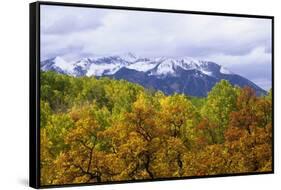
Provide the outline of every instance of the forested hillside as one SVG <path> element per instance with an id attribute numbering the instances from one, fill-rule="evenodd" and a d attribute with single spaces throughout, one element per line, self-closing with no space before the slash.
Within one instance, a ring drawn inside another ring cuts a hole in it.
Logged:
<path id="1" fill-rule="evenodd" d="M 122 80 L 115 80 L 107 78 L 83 77 L 73 77 L 48 71 L 41 73 L 40 129 L 41 185 L 63 184 L 128 180 L 155 179 L 159 178 L 226 174 L 250 172 L 272 171 L 272 97 L 271 91 L 267 96 L 258 97 L 252 89 L 247 87 L 243 88 L 235 87 L 223 79 L 214 86 L 206 98 L 196 98 L 178 94 L 167 96 L 159 91 L 148 90 L 139 85 Z"/>

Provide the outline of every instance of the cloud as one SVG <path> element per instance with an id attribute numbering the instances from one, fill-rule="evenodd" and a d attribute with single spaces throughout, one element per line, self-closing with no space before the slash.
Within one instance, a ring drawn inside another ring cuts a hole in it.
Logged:
<path id="1" fill-rule="evenodd" d="M 219 63 L 225 65 L 252 80 L 261 80 L 257 77 L 259 73 L 270 81 L 271 71 L 271 38 L 271 20 L 267 19 L 253 18 L 228 17 L 209 15 L 176 14 L 152 12 L 88 8 L 74 7 L 52 6 L 41 6 L 41 43 L 42 47 L 41 58 L 44 59 L 59 55 L 64 55 L 68 57 L 81 57 L 86 55 L 103 54 L 114 54 L 128 52 L 133 52 L 141 56 L 153 57 L 164 56 L 183 56 L 200 57 L 203 59 L 210 59 Z M 255 65 L 255 74 L 244 71 L 249 67 Z M 263 75 L 261 71 L 265 72 Z"/>
<path id="2" fill-rule="evenodd" d="M 205 57 L 205 59 L 214 61 L 215 62 L 227 68 L 233 72 L 245 77 L 249 79 L 261 87 L 267 90 L 271 88 L 271 77 L 272 73 L 271 66 L 272 59 L 271 52 L 268 52 L 265 47 L 257 47 L 247 54 L 243 55 L 229 55 L 221 53 L 217 54 L 213 54 L 207 57 Z"/>
<path id="3" fill-rule="evenodd" d="M 134 11 L 95 9 L 89 8 L 66 7 L 49 6 L 42 6 L 42 19 L 41 26 L 44 38 L 48 39 L 48 36 L 55 35 L 57 42 L 52 41 L 54 52 L 59 42 L 63 41 L 66 46 L 84 46 L 81 50 L 83 53 L 105 54 L 117 52 L 132 51 L 145 56 L 180 56 L 187 55 L 191 56 L 208 55 L 213 53 L 222 52 L 233 55 L 240 54 L 246 54 L 256 47 L 261 45 L 270 47 L 270 20 L 262 19 L 212 16 L 160 13 Z"/>
<path id="4" fill-rule="evenodd" d="M 93 10 L 89 8 L 81 8 L 74 12 L 72 7 L 51 6 L 45 5 L 41 5 L 41 29 L 42 33 L 48 35 L 48 34 L 53 35 L 65 35 L 70 34 L 74 32 L 79 32 L 83 31 L 96 29 L 102 25 L 100 18 L 104 17 L 103 16 L 103 10 Z M 98 16 L 98 19 L 94 18 Z"/>

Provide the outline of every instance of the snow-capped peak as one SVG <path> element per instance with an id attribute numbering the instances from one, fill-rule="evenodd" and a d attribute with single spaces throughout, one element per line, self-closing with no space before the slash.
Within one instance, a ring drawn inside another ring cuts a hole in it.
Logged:
<path id="1" fill-rule="evenodd" d="M 62 57 L 58 56 L 54 58 L 54 62 L 58 65 L 61 64 L 65 65 L 63 64 L 66 64 L 66 62 Z"/>
<path id="2" fill-rule="evenodd" d="M 56 57 L 55 57 L 54 61 L 54 65 L 58 67 L 63 70 L 66 70 L 68 72 L 72 71 L 73 67 L 73 64 L 64 60 L 62 57 L 58 56 Z"/>
<path id="3" fill-rule="evenodd" d="M 180 60 L 184 62 L 187 62 L 193 64 L 200 65 L 200 61 L 191 57 L 190 57 L 184 56 L 186 57 L 181 57 L 177 59 Z"/>
<path id="4" fill-rule="evenodd" d="M 181 57 L 179 58 L 164 58 L 158 59 L 160 63 L 150 74 L 151 75 L 159 75 L 161 76 L 169 74 L 176 75 L 176 69 L 179 68 L 183 69 L 184 70 L 197 70 L 201 72 L 206 75 L 212 76 L 213 75 L 213 71 L 212 65 L 215 64 L 207 61 L 197 60 L 193 58 L 189 57 Z"/>
<path id="5" fill-rule="evenodd" d="M 138 58 L 136 55 L 130 52 L 129 52 L 119 55 L 120 58 L 128 62 L 135 62 Z"/>
<path id="6" fill-rule="evenodd" d="M 175 72 L 175 68 L 177 64 L 176 65 L 176 60 L 169 58 L 167 59 L 166 59 L 159 64 L 157 66 L 155 72 L 152 72 L 151 75 L 161 75 L 174 74 Z"/>
<path id="7" fill-rule="evenodd" d="M 89 58 L 84 58 L 80 60 L 75 63 L 76 66 L 85 67 L 86 67 L 91 63 L 91 59 Z"/>

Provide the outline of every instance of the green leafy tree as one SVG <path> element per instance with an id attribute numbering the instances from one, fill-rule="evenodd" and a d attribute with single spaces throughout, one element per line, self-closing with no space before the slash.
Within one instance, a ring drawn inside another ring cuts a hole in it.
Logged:
<path id="1" fill-rule="evenodd" d="M 221 80 L 220 82 L 215 85 L 209 93 L 207 99 L 207 100 L 201 111 L 202 115 L 207 118 L 208 118 L 209 122 L 216 126 L 213 130 L 215 130 L 217 134 L 217 136 L 215 142 L 222 143 L 223 141 L 223 137 L 224 131 L 229 121 L 229 114 L 236 109 L 237 90 L 227 81 L 225 80 Z"/>

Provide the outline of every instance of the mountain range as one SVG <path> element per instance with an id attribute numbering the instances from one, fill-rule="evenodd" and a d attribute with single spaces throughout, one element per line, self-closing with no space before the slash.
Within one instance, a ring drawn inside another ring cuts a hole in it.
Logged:
<path id="1" fill-rule="evenodd" d="M 207 95 L 208 93 L 216 83 L 223 79 L 229 81 L 232 85 L 236 85 L 240 87 L 248 86 L 254 89 L 257 95 L 263 95 L 267 92 L 251 81 L 241 76 L 230 71 L 224 67 L 214 62 L 194 59 L 190 57 L 179 57 L 175 58 L 165 57 L 153 58 L 139 57 L 132 53 L 125 53 L 127 54 L 103 56 L 98 56 L 83 58 L 77 61 L 67 62 L 63 58 L 58 56 L 41 62 L 41 70 L 46 71 L 54 71 L 58 73 L 65 74 L 77 77 L 84 76 L 93 76 L 100 77 L 105 76 L 116 79 L 123 79 L 135 83 L 137 83 L 147 88 L 152 89 L 160 90 L 168 95 L 175 93 L 183 93 L 192 96 L 203 97 Z"/>

